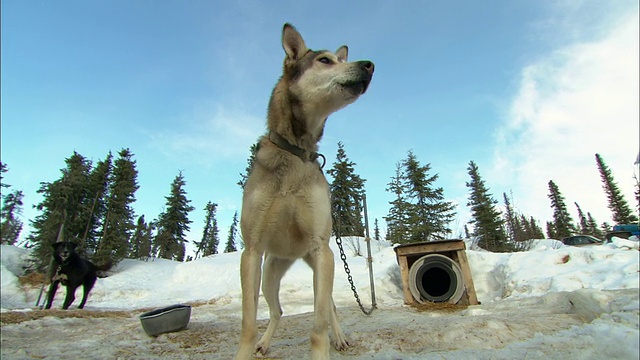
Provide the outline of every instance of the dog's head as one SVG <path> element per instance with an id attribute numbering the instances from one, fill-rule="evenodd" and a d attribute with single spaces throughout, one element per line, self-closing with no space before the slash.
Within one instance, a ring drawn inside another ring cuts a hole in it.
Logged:
<path id="1" fill-rule="evenodd" d="M 370 61 L 362 61 L 348 62 L 348 46 L 342 46 L 334 53 L 325 50 L 315 51 L 308 49 L 300 33 L 291 24 L 284 24 L 282 36 L 282 43 L 286 56 L 284 62 L 284 79 L 288 82 L 291 95 L 303 105 L 305 116 L 319 117 L 324 119 L 334 112 L 353 102 L 366 91 L 371 81 L 374 70 L 374 64 Z"/>
<path id="2" fill-rule="evenodd" d="M 63 262 L 67 261 L 75 252 L 77 244 L 70 242 L 66 241 L 64 242 L 59 242 L 52 244 L 54 251 L 54 256 L 58 261 Z"/>

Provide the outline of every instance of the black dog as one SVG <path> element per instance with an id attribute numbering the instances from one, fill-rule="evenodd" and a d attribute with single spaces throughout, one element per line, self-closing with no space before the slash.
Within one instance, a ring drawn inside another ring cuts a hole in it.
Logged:
<path id="1" fill-rule="evenodd" d="M 58 287 L 60 283 L 67 288 L 65 300 L 62 308 L 67 310 L 75 299 L 75 291 L 81 284 L 83 287 L 83 296 L 78 308 L 82 309 L 86 302 L 88 294 L 93 287 L 97 278 L 96 267 L 89 261 L 80 257 L 75 250 L 77 244 L 70 242 L 58 242 L 53 245 L 53 266 L 57 266 L 57 270 L 52 278 L 47 298 L 46 309 L 50 309 Z"/>

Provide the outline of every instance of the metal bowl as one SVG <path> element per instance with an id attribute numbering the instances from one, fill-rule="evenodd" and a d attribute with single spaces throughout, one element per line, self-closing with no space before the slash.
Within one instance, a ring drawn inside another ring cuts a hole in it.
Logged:
<path id="1" fill-rule="evenodd" d="M 179 331 L 186 328 L 190 320 L 191 306 L 181 304 L 177 304 L 144 313 L 139 316 L 143 328 L 149 336 L 156 336 L 163 333 Z"/>

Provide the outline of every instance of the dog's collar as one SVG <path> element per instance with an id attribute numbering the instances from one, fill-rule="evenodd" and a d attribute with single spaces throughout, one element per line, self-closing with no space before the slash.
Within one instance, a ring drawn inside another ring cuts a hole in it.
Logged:
<path id="1" fill-rule="evenodd" d="M 320 165 L 321 170 L 326 163 L 326 158 L 321 154 L 317 152 L 310 152 L 297 146 L 292 144 L 279 134 L 277 132 L 271 131 L 268 136 L 270 141 L 277 146 L 282 149 L 292 154 L 297 156 L 304 162 L 308 161 L 313 163 L 317 158 L 322 158 L 322 162 Z"/>

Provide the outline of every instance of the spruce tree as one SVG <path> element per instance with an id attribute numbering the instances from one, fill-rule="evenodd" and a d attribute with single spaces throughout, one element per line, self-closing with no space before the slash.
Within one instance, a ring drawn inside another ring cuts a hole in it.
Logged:
<path id="1" fill-rule="evenodd" d="M 535 239 L 540 239 L 534 235 L 535 231 L 530 221 L 528 221 L 524 215 L 520 214 L 520 215 L 516 217 L 518 221 L 518 225 L 520 226 L 520 230 L 521 235 L 519 235 L 520 241 Z"/>
<path id="2" fill-rule="evenodd" d="M 184 261 L 185 252 L 186 234 L 190 229 L 189 225 L 192 221 L 189 220 L 189 213 L 195 208 L 189 205 L 191 201 L 187 199 L 184 188 L 186 184 L 184 177 L 181 170 L 172 183 L 170 195 L 166 197 L 166 210 L 160 214 L 157 224 L 157 234 L 154 240 L 154 247 L 157 251 L 159 257 L 172 260 Z"/>
<path id="3" fill-rule="evenodd" d="M 580 234 L 589 234 L 587 219 L 577 202 L 574 202 L 578 212 L 578 216 L 580 228 Z"/>
<path id="4" fill-rule="evenodd" d="M 640 178 L 635 174 L 634 173 L 634 177 L 636 184 L 635 183 L 636 187 L 634 194 L 635 194 L 636 206 L 636 210 L 639 215 L 640 213 Z M 639 160 L 636 161 L 635 165 L 638 165 L 638 169 L 640 173 L 640 152 L 639 154 Z"/>
<path id="5" fill-rule="evenodd" d="M 374 239 L 376 240 L 380 240 L 380 230 L 378 222 L 378 221 L 377 217 L 374 221 Z"/>
<path id="6" fill-rule="evenodd" d="M 551 201 L 551 206 L 554 212 L 553 215 L 553 232 L 555 236 L 554 238 L 561 241 L 563 238 L 571 236 L 577 232 L 576 228 L 566 206 L 565 201 L 557 185 L 552 180 L 548 182 L 549 190 L 549 194 L 548 196 Z"/>
<path id="7" fill-rule="evenodd" d="M 89 190 L 90 186 L 89 176 L 91 169 L 91 162 L 75 151 L 72 156 L 65 160 L 66 167 L 61 169 L 62 177 L 51 183 L 43 182 L 37 193 L 42 194 L 43 200 L 35 208 L 41 212 L 32 222 L 32 231 L 28 237 L 28 246 L 33 246 L 33 252 L 38 270 L 43 270 L 49 263 L 52 250 L 51 245 L 57 241 L 60 229 L 64 228 L 60 239 L 79 243 L 86 226 L 87 214 L 89 210 L 86 205 L 93 197 Z M 81 242 L 77 249 L 81 256 L 85 255 L 85 246 Z"/>
<path id="8" fill-rule="evenodd" d="M 503 193 L 503 197 L 505 208 L 505 215 L 504 213 L 507 235 L 508 239 L 513 242 L 524 240 L 524 236 L 522 236 L 522 230 L 520 220 L 514 210 L 508 197 L 506 193 Z"/>
<path id="9" fill-rule="evenodd" d="M 552 239 L 558 239 L 558 237 L 556 232 L 555 227 L 553 222 L 548 221 L 546 224 L 546 226 L 547 238 Z"/>
<path id="10" fill-rule="evenodd" d="M 609 209 L 612 211 L 612 218 L 615 223 L 620 224 L 625 224 L 638 223 L 638 218 L 628 204 L 614 180 L 612 172 L 599 154 L 595 154 L 597 164 L 603 184 L 603 188 L 607 196 Z"/>
<path id="11" fill-rule="evenodd" d="M 89 187 L 88 196 L 86 199 L 85 208 L 89 210 L 85 213 L 84 220 L 86 224 L 83 233 L 81 243 L 83 243 L 89 253 L 96 253 L 100 239 L 102 238 L 104 227 L 104 221 L 107 210 L 107 199 L 109 195 L 109 190 L 112 182 L 113 170 L 113 156 L 110 151 L 104 160 L 98 162 L 89 175 Z"/>
<path id="12" fill-rule="evenodd" d="M 234 214 L 233 220 L 231 225 L 229 229 L 229 232 L 224 252 L 226 253 L 235 252 L 237 251 L 236 245 L 236 241 L 238 221 L 238 214 L 237 210 Z"/>
<path id="13" fill-rule="evenodd" d="M 386 239 L 392 243 L 401 244 L 408 243 L 409 241 L 407 222 L 408 217 L 409 205 L 404 190 L 402 182 L 402 167 L 401 163 L 397 163 L 394 177 L 392 177 L 391 181 L 386 189 L 387 192 L 391 192 L 395 195 L 395 199 L 389 202 L 391 206 L 388 214 L 385 218 L 387 225 L 387 230 Z"/>
<path id="14" fill-rule="evenodd" d="M 405 171 L 404 184 L 408 198 L 414 200 L 410 209 L 409 224 L 411 227 L 411 233 L 410 238 L 411 242 L 417 242 L 443 239 L 452 232 L 448 225 L 455 216 L 455 206 L 453 203 L 444 201 L 443 188 L 435 188 L 434 183 L 438 178 L 437 174 L 430 176 L 431 165 L 427 164 L 422 167 L 413 152 L 409 151 L 407 158 L 403 162 Z"/>
<path id="15" fill-rule="evenodd" d="M 137 219 L 137 224 L 130 241 L 131 247 L 131 252 L 129 257 L 135 259 L 147 259 L 151 256 L 152 240 L 152 234 L 153 224 L 151 223 L 147 224 L 144 215 L 142 215 Z"/>
<path id="16" fill-rule="evenodd" d="M 531 216 L 528 223 L 529 223 L 529 228 L 531 229 L 531 233 L 530 237 L 527 238 L 531 239 L 545 239 L 544 232 L 541 227 L 537 224 L 536 220 Z"/>
<path id="17" fill-rule="evenodd" d="M 473 236 L 477 237 L 479 246 L 490 251 L 504 252 L 514 250 L 507 241 L 504 225 L 504 221 L 501 217 L 500 211 L 496 208 L 497 200 L 493 199 L 480 175 L 478 168 L 475 162 L 471 161 L 467 170 L 472 180 L 466 184 L 470 191 L 467 206 L 471 207 L 472 220 L 469 222 L 474 225 Z"/>
<path id="18" fill-rule="evenodd" d="M 1 175 L 8 171 L 6 164 L 0 162 L 0 190 L 2 201 L 2 206 L 0 210 L 0 244 L 14 245 L 18 239 L 23 227 L 23 223 L 18 217 L 22 211 L 23 201 L 23 192 L 19 190 L 15 190 L 11 192 L 6 192 L 4 189 L 8 190 L 11 186 L 2 182 L 3 176 Z"/>
<path id="19" fill-rule="evenodd" d="M 259 148 L 259 141 L 258 141 L 250 147 L 250 155 L 248 159 L 247 160 L 247 166 L 244 174 L 240 174 L 241 178 L 237 183 L 243 190 L 245 186 L 249 176 L 254 163 L 256 154 Z"/>
<path id="20" fill-rule="evenodd" d="M 364 236 L 364 229 L 362 213 L 363 209 L 364 181 L 354 170 L 355 163 L 349 160 L 345 152 L 343 143 L 339 141 L 336 159 L 332 168 L 326 171 L 333 179 L 330 185 L 331 201 L 332 206 L 333 234 L 343 236 Z"/>
<path id="21" fill-rule="evenodd" d="M 106 213 L 104 221 L 102 237 L 97 247 L 96 253 L 94 256 L 94 262 L 98 264 L 116 264 L 124 258 L 129 255 L 131 249 L 129 241 L 132 233 L 136 226 L 134 223 L 134 211 L 131 204 L 135 201 L 135 193 L 139 187 L 137 183 L 137 177 L 136 162 L 132 160 L 133 154 L 127 149 L 123 149 L 118 153 L 119 157 L 114 163 L 113 174 L 112 180 L 110 184 L 106 201 Z"/>
<path id="22" fill-rule="evenodd" d="M 587 216 L 587 228 L 588 234 L 589 234 L 598 238 L 603 239 L 605 234 L 599 228 L 597 223 L 590 213 L 588 211 Z"/>
<path id="23" fill-rule="evenodd" d="M 452 232 L 448 225 L 455 216 L 455 205 L 451 202 L 444 201 L 443 189 L 433 187 L 438 175 L 428 175 L 432 165 L 421 165 L 413 152 L 409 151 L 406 159 L 396 165 L 396 172 L 386 190 L 396 195 L 395 199 L 390 202 L 391 206 L 389 214 L 385 219 L 388 226 L 388 240 L 394 243 L 412 243 L 442 239 Z"/>
<path id="24" fill-rule="evenodd" d="M 210 200 L 205 207 L 205 226 L 203 230 L 203 235 L 201 241 L 196 243 L 197 249 L 195 255 L 196 260 L 201 252 L 203 257 L 209 256 L 218 253 L 217 248 L 219 243 L 218 232 L 219 232 L 217 224 L 216 216 L 217 204 L 213 203 Z"/>

